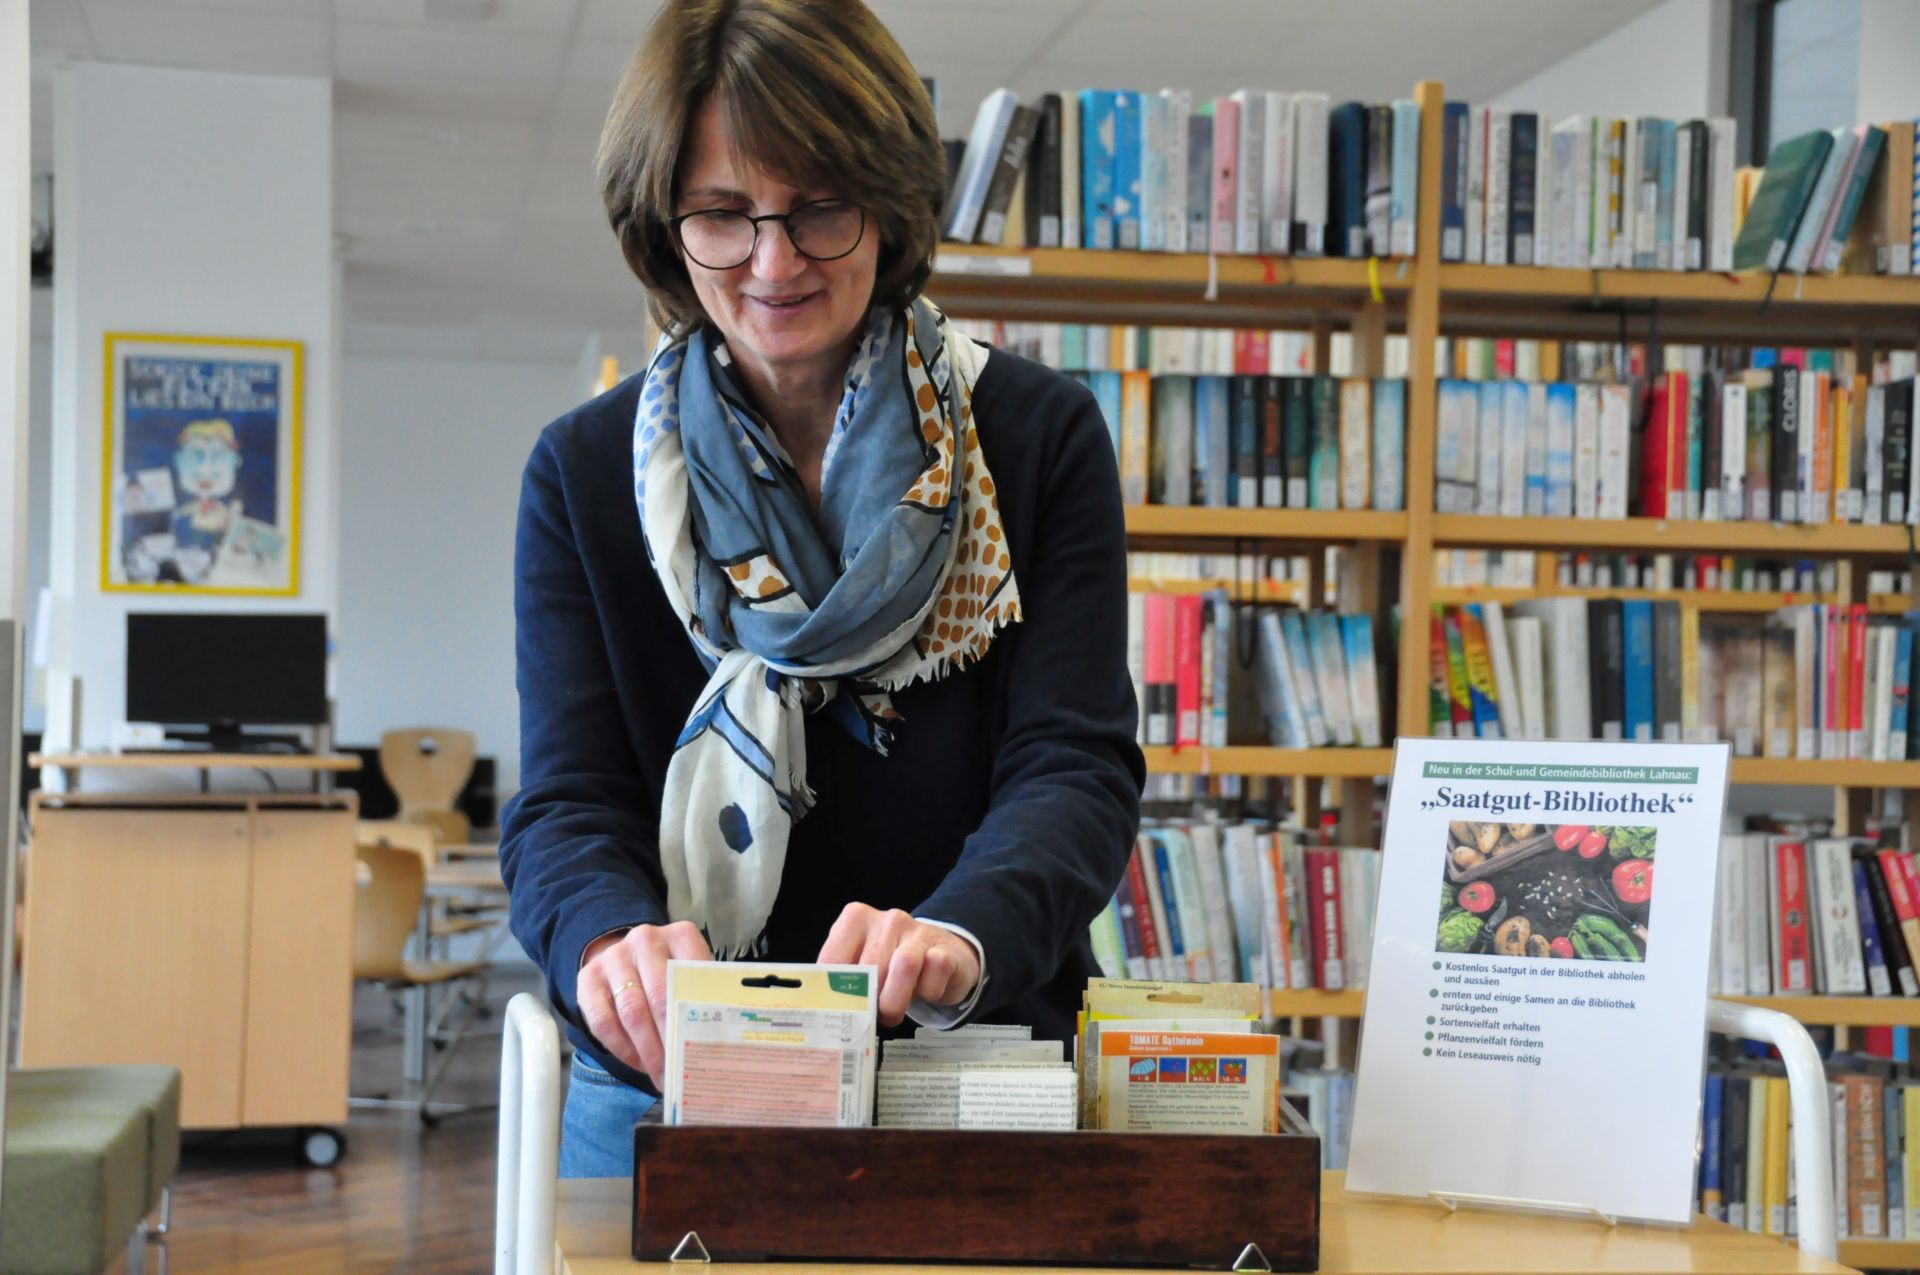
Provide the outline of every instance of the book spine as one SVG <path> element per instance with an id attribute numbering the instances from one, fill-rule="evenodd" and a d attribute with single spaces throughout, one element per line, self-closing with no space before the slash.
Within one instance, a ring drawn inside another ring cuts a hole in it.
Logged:
<path id="1" fill-rule="evenodd" d="M 1261 204 L 1262 226 L 1260 234 L 1262 251 L 1288 255 L 1292 250 L 1296 122 L 1294 96 L 1287 92 L 1269 91 L 1265 94 L 1266 108 Z"/>
<path id="2" fill-rule="evenodd" d="M 1343 989 L 1345 985 L 1342 938 L 1340 879 L 1338 851 L 1330 849 L 1312 849 L 1305 852 L 1307 879 L 1307 903 L 1312 922 L 1310 934 L 1313 968 L 1317 976 L 1314 985 L 1329 990 Z"/>
<path id="3" fill-rule="evenodd" d="M 1257 409 L 1259 420 L 1259 502 L 1262 507 L 1275 508 L 1284 507 L 1285 501 L 1284 400 L 1286 383 L 1279 377 L 1266 376 L 1257 379 Z"/>
<path id="4" fill-rule="evenodd" d="M 1371 462 L 1372 451 L 1370 434 L 1372 422 L 1371 381 L 1366 378 L 1347 378 L 1340 387 L 1339 458 L 1339 506 L 1353 511 L 1367 508 L 1372 485 Z M 1274 443 L 1277 457 L 1279 438 L 1276 418 Z"/>
<path id="5" fill-rule="evenodd" d="M 1492 108 L 1468 106 L 1464 126 L 1467 137 L 1467 169 L 1464 208 L 1464 260 L 1469 263 L 1480 264 L 1485 262 L 1484 242 L 1488 116 Z"/>
<path id="6" fill-rule="evenodd" d="M 1166 153 L 1164 159 L 1166 188 L 1161 210 L 1164 229 L 1161 233 L 1165 250 L 1171 253 L 1189 252 L 1188 234 L 1190 222 L 1189 199 L 1191 121 L 1192 96 L 1188 90 L 1163 89 L 1159 95 L 1165 101 L 1166 118 L 1165 125 Z"/>
<path id="7" fill-rule="evenodd" d="M 1146 844 L 1146 838 L 1136 838 L 1134 850 L 1128 862 L 1128 888 L 1133 898 L 1136 918 L 1141 932 L 1141 942 L 1149 977 L 1158 979 L 1166 977 L 1159 927 L 1156 922 L 1152 902 L 1153 894 L 1149 887 L 1142 856 L 1142 849 Z"/>
<path id="8" fill-rule="evenodd" d="M 1175 599 L 1175 669 L 1176 713 L 1174 746 L 1197 746 L 1202 742 L 1200 737 L 1201 683 L 1201 655 L 1203 599 L 1198 594 L 1182 594 Z"/>
<path id="9" fill-rule="evenodd" d="M 1856 860 L 1852 865 L 1855 906 L 1861 924 L 1862 946 L 1868 990 L 1874 996 L 1893 996 L 1892 975 L 1886 959 L 1884 940 L 1872 904 L 1872 893 L 1868 880 L 1869 864 Z"/>
<path id="10" fill-rule="evenodd" d="M 1533 265 L 1535 257 L 1536 185 L 1539 164 L 1539 115 L 1529 112 L 1513 112 L 1509 117 L 1509 154 L 1507 243 L 1513 264 Z"/>
<path id="11" fill-rule="evenodd" d="M 1146 699 L 1144 706 L 1146 744 L 1150 746 L 1171 745 L 1174 741 L 1174 715 L 1176 700 L 1175 608 L 1173 595 L 1154 593 L 1145 597 L 1145 669 Z"/>
<path id="12" fill-rule="evenodd" d="M 1725 1214 L 1721 1178 L 1721 1164 L 1723 1137 L 1724 1079 L 1717 1075 L 1708 1075 L 1705 1080 L 1703 1096 L 1703 1132 L 1700 1160 L 1699 1211 L 1715 1221 L 1725 1221 Z"/>
<path id="13" fill-rule="evenodd" d="M 1886 909 L 1892 914 L 1892 926 L 1882 922 L 1883 941 L 1896 985 L 1904 996 L 1920 996 L 1920 965 L 1915 965 L 1915 954 L 1920 952 L 1920 878 L 1911 855 L 1897 851 L 1887 851 L 1892 859 L 1880 858 L 1881 870 L 1876 898 L 1884 896 Z M 1912 916 L 1901 913 L 1894 899 L 1892 881 L 1897 877 L 1901 880 Z"/>
<path id="14" fill-rule="evenodd" d="M 1260 253 L 1263 221 L 1262 198 L 1265 185 L 1265 165 L 1267 112 L 1264 92 L 1240 90 L 1232 95 L 1238 114 L 1235 185 L 1233 211 L 1234 237 L 1231 250 L 1243 254 Z"/>
<path id="15" fill-rule="evenodd" d="M 1392 139 L 1390 229 L 1390 251 L 1393 256 L 1407 258 L 1416 254 L 1419 155 L 1421 118 L 1418 104 L 1408 99 L 1398 99 L 1391 104 Z"/>
<path id="16" fill-rule="evenodd" d="M 1468 136 L 1470 109 L 1465 102 L 1449 101 L 1443 105 L 1443 167 L 1441 187 L 1441 260 L 1448 262 L 1466 261 L 1466 218 L 1470 149 Z"/>
<path id="17" fill-rule="evenodd" d="M 1142 111 L 1140 94 L 1129 91 L 1117 91 L 1113 97 L 1114 150 L 1112 214 L 1114 225 L 1114 247 L 1125 250 L 1139 250 L 1142 245 L 1141 191 L 1143 182 Z"/>
<path id="18" fill-rule="evenodd" d="M 1294 252 L 1304 255 L 1322 256 L 1327 254 L 1327 228 L 1329 217 L 1329 96 L 1319 92 L 1301 92 L 1294 95 L 1295 147 L 1295 219 Z"/>
<path id="19" fill-rule="evenodd" d="M 1139 223 L 1138 238 L 1140 249 L 1148 251 L 1166 251 L 1166 209 L 1169 193 L 1170 147 L 1168 133 L 1170 123 L 1168 102 L 1164 96 L 1152 93 L 1131 94 L 1138 107 L 1139 182 L 1136 209 Z"/>
<path id="20" fill-rule="evenodd" d="M 1313 449 L 1310 462 L 1310 483 L 1311 507 L 1318 509 L 1338 509 L 1340 502 L 1340 445 L 1339 440 L 1340 410 L 1338 382 L 1332 376 L 1318 375 L 1313 378 Z"/>
<path id="21" fill-rule="evenodd" d="M 1405 507 L 1404 475 L 1405 471 L 1406 381 L 1399 378 L 1377 378 L 1372 385 L 1372 509 L 1396 513 Z"/>
<path id="22" fill-rule="evenodd" d="M 1175 876 L 1166 842 L 1162 836 L 1156 835 L 1150 838 L 1152 865 L 1148 880 L 1150 892 L 1154 895 L 1159 915 L 1165 922 L 1163 934 L 1166 939 L 1167 954 L 1164 963 L 1170 978 L 1189 981 L 1193 976 L 1192 967 L 1188 960 L 1187 917 L 1182 914 Z"/>
<path id="23" fill-rule="evenodd" d="M 1187 129 L 1185 206 L 1186 214 L 1185 251 L 1196 253 L 1211 250 L 1211 218 L 1213 198 L 1213 147 L 1214 121 L 1208 113 L 1189 113 Z"/>
<path id="24" fill-rule="evenodd" d="M 1733 267 L 1733 248 L 1735 236 L 1735 177 L 1737 140 L 1735 122 L 1727 117 L 1715 117 L 1708 121 L 1709 146 L 1710 150 L 1707 204 L 1707 269 L 1718 272 L 1730 272 Z"/>
<path id="25" fill-rule="evenodd" d="M 1775 905 L 1778 929 L 1777 960 L 1775 972 L 1776 994 L 1806 994 L 1812 992 L 1810 937 L 1807 922 L 1807 896 L 1805 843 L 1782 838 L 1774 847 L 1777 869 Z"/>
<path id="26" fill-rule="evenodd" d="M 1487 114 L 1486 175 L 1486 221 L 1484 247 L 1486 264 L 1506 265 L 1510 262 L 1509 236 L 1510 224 L 1510 185 L 1512 177 L 1511 111 L 1489 107 Z"/>
<path id="27" fill-rule="evenodd" d="M 1212 159 L 1212 205 L 1210 251 L 1217 254 L 1234 253 L 1237 233 L 1235 217 L 1238 203 L 1237 167 L 1239 152 L 1240 111 L 1238 103 L 1227 97 L 1216 97 L 1213 102 Z"/>
<path id="28" fill-rule="evenodd" d="M 1115 195 L 1115 95 L 1112 91 L 1088 89 L 1080 94 L 1081 132 L 1082 223 L 1083 246 L 1089 249 L 1109 250 L 1115 247 L 1114 201 Z"/>

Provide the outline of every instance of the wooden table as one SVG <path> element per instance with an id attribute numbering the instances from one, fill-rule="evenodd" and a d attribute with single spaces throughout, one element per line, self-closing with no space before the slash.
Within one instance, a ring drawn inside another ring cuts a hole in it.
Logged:
<path id="1" fill-rule="evenodd" d="M 1448 1214 L 1435 1204 L 1348 1196 L 1342 1173 L 1333 1172 L 1324 1177 L 1321 1272 L 1385 1275 L 1591 1275 L 1685 1273 L 1689 1275 L 1841 1275 L 1850 1268 L 1806 1256 L 1784 1243 L 1698 1217 L 1688 1229 L 1673 1229 L 1627 1224 L 1610 1229 L 1595 1223 L 1482 1210 Z M 667 1263 L 633 1263 L 629 1254 L 631 1183 L 620 1178 L 560 1182 L 556 1234 L 563 1275 L 629 1275 L 639 1267 L 666 1272 Z M 853 1269 L 865 1274 L 950 1271 L 957 1275 L 1034 1275 L 1035 1267 L 856 1265 L 781 1262 L 776 1264 L 719 1264 L 698 1268 L 709 1275 L 821 1275 Z M 1136 1269 L 1103 1275 L 1138 1275 Z M 1094 1275 L 1093 1268 L 1073 1268 Z"/>

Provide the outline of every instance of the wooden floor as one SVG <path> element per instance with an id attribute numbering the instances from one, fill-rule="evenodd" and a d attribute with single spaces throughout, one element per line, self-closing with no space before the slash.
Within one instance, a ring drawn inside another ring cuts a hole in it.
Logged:
<path id="1" fill-rule="evenodd" d="M 190 1135 L 174 1186 L 167 1266 L 172 1275 L 231 1272 L 259 1275 L 333 1275 L 337 1273 L 410 1272 L 473 1275 L 491 1270 L 496 1125 L 493 1111 L 451 1118 L 429 1131 L 408 1113 L 355 1110 L 348 1125 L 348 1154 L 332 1169 L 312 1169 L 299 1158 L 288 1133 Z M 401 1050 L 391 1001 L 380 991 L 357 992 L 353 1091 L 377 1093 L 398 1083 Z M 492 1102 L 496 1099 L 500 1041 L 498 1013 L 478 1025 L 463 1045 L 438 1097 L 453 1101 Z M 538 990 L 531 976 L 520 982 L 495 978 L 488 999 L 498 1007 L 516 990 Z M 124 1260 L 110 1269 L 124 1275 Z"/>

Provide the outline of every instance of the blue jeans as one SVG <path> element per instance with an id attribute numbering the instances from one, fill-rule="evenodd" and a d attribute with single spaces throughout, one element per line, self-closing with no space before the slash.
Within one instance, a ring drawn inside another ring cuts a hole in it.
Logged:
<path id="1" fill-rule="evenodd" d="M 576 1050 L 573 1056 L 562 1121 L 557 1175 L 562 1178 L 633 1177 L 633 1127 L 659 1100 L 613 1077 L 583 1052 Z"/>

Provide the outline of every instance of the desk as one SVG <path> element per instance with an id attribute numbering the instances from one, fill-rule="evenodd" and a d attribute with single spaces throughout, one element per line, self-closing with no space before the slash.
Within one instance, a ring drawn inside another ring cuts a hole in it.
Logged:
<path id="1" fill-rule="evenodd" d="M 1467 1210 L 1449 1216 L 1438 1205 L 1347 1196 L 1342 1172 L 1323 1177 L 1321 1273 L 1394 1275 L 1591 1275 L 1685 1273 L 1689 1275 L 1841 1275 L 1851 1269 L 1810 1257 L 1783 1243 L 1701 1218 L 1684 1230 L 1627 1224 L 1609 1230 L 1593 1222 Z M 620 1178 L 560 1182 L 556 1234 L 563 1275 L 631 1275 L 643 1266 L 629 1259 L 631 1183 Z M 705 1275 L 819 1275 L 851 1269 L 845 1265 L 783 1262 L 775 1264 L 716 1264 L 700 1268 Z M 860 1263 L 860 1274 L 952 1272 L 956 1275 L 1033 1275 L 1038 1268 L 982 1266 L 934 1267 Z M 643 1268 L 661 1273 L 676 1268 L 650 1263 Z M 1138 1275 L 1136 1268 L 1104 1275 Z M 1073 1268 L 1088 1275 L 1101 1275 L 1090 1268 Z"/>

